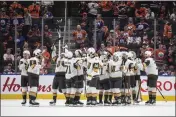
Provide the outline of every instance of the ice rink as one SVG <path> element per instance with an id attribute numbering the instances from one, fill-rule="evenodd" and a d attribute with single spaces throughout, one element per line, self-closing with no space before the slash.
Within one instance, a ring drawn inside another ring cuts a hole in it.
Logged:
<path id="1" fill-rule="evenodd" d="M 49 101 L 51 100 L 36 100 L 40 103 L 40 107 L 29 107 L 28 104 L 25 106 L 21 106 L 21 100 L 1 100 L 1 116 L 47 116 L 175 116 L 175 102 L 157 102 L 156 106 L 148 106 L 144 105 L 144 102 L 140 103 L 139 105 L 121 106 L 116 107 L 112 106 L 108 106 L 104 107 L 105 106 L 88 107 L 84 106 L 85 107 L 65 107 L 64 104 L 65 101 L 63 100 L 57 101 L 57 105 L 55 106 L 49 106 Z"/>

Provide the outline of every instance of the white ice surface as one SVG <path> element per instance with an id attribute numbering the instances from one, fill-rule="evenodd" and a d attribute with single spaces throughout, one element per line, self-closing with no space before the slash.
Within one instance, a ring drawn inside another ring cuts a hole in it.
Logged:
<path id="1" fill-rule="evenodd" d="M 21 100 L 1 100 L 1 116 L 175 116 L 175 102 L 157 102 L 157 105 L 155 106 L 148 106 L 144 105 L 144 102 L 140 103 L 140 105 L 122 106 L 117 107 L 109 106 L 103 107 L 105 106 L 89 107 L 85 107 L 87 106 L 81 107 L 65 107 L 64 104 L 65 101 L 63 100 L 58 101 L 56 106 L 49 106 L 49 101 L 51 100 L 36 100 L 40 103 L 40 107 L 30 107 L 29 108 L 28 103 L 25 107 L 21 106 Z"/>

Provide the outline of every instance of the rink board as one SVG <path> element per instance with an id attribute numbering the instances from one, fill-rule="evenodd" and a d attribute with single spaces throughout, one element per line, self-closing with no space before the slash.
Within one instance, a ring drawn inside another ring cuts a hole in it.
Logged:
<path id="1" fill-rule="evenodd" d="M 20 88 L 21 80 L 21 76 L 19 75 L 1 75 L 1 99 L 22 99 L 21 92 L 21 86 Z M 157 84 L 157 86 L 168 101 L 174 101 L 176 100 L 175 93 L 176 87 L 175 76 L 159 76 Z M 54 76 L 55 75 L 41 75 L 40 78 L 39 82 L 38 95 L 37 99 L 52 99 L 52 84 L 51 86 Z M 146 81 L 147 77 L 145 76 L 141 76 L 142 83 L 141 90 L 143 100 L 147 100 L 148 99 L 147 92 L 147 85 L 146 87 L 147 79 Z M 162 101 L 163 99 L 160 94 L 161 93 L 157 92 L 157 99 L 158 101 Z M 62 94 L 58 92 L 58 99 L 65 99 L 63 94 Z M 81 97 L 81 99 L 86 99 L 86 98 L 83 91 L 83 93 Z"/>

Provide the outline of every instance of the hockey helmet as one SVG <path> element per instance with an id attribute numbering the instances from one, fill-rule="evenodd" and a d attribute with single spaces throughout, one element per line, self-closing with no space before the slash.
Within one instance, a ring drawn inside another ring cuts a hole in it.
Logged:
<path id="1" fill-rule="evenodd" d="M 70 59 L 73 57 L 73 54 L 70 50 L 69 52 L 67 52 L 66 56 L 69 60 Z"/>
<path id="2" fill-rule="evenodd" d="M 145 57 L 151 57 L 152 54 L 151 51 L 145 51 Z"/>
<path id="3" fill-rule="evenodd" d="M 33 56 L 40 57 L 42 52 L 41 51 L 40 49 L 35 49 L 37 50 L 34 50 L 33 54 L 35 55 Z"/>
<path id="4" fill-rule="evenodd" d="M 78 57 L 82 57 L 82 51 L 79 49 L 75 51 L 75 56 Z"/>
<path id="5" fill-rule="evenodd" d="M 24 50 L 26 51 L 23 51 L 23 58 L 28 59 L 30 56 L 30 52 L 28 50 Z"/>

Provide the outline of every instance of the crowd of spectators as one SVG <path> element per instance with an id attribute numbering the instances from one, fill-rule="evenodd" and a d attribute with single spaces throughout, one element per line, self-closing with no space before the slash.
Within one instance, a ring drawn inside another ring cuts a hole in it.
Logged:
<path id="1" fill-rule="evenodd" d="M 90 1 L 88 2 L 80 2 L 78 14 L 79 13 L 81 17 L 79 20 L 79 24 L 76 29 L 72 34 L 76 44 L 76 48 L 92 47 L 93 45 L 99 53 L 102 49 L 106 49 L 112 53 L 119 50 L 131 50 L 136 52 L 138 57 L 143 58 L 144 51 L 148 50 L 152 51 L 154 57 L 159 67 L 159 75 L 175 75 L 176 63 L 176 2 L 153 2 L 125 1 Z M 42 62 L 45 69 L 42 70 L 42 73 L 46 74 L 48 73 L 47 68 L 50 68 L 51 64 L 51 58 L 50 56 L 52 43 L 52 39 L 53 35 L 47 24 L 54 23 L 49 20 L 53 18 L 52 12 L 49 10 L 48 6 L 42 5 L 38 2 L 34 2 L 30 5 L 27 6 L 22 4 L 19 2 L 0 2 L 0 39 L 2 43 L 0 43 L 0 53 L 4 54 L 0 56 L 0 60 L 2 58 L 0 69 L 0 73 L 14 73 L 15 57 L 19 61 L 22 56 L 22 52 L 27 49 L 30 50 L 31 54 L 34 49 L 39 48 L 43 50 L 43 58 Z M 43 34 L 41 31 L 41 17 L 46 19 L 43 31 Z M 156 18 L 156 31 L 154 31 L 154 21 Z M 43 35 L 44 39 L 44 45 L 42 46 L 41 38 Z M 17 52 L 15 55 L 15 42 L 17 42 Z M 15 33 L 15 25 L 16 23 L 17 29 Z M 15 35 L 16 33 L 16 41 L 15 39 Z"/>
<path id="2" fill-rule="evenodd" d="M 47 23 L 45 23 L 44 27 L 44 31 L 43 35 L 44 39 L 44 44 L 42 49 L 41 42 L 42 44 L 41 37 L 42 36 L 41 29 L 41 17 L 47 20 L 53 18 L 53 17 L 52 13 L 48 10 L 50 6 L 40 4 L 39 2 L 34 2 L 30 5 L 21 4 L 22 2 L 21 3 L 16 1 L 12 2 L 7 2 L 4 1 L 0 2 L 0 35 L 2 54 L 0 57 L 1 61 L 0 73 L 8 74 L 9 73 L 14 73 L 15 65 L 15 58 L 17 58 L 17 65 L 22 56 L 22 52 L 27 49 L 31 52 L 31 56 L 32 56 L 33 50 L 37 48 L 39 48 L 44 51 L 43 52 L 43 58 L 44 58 L 43 62 L 46 63 L 44 67 L 45 68 L 49 67 L 48 59 L 50 59 L 50 53 L 48 53 L 52 50 L 50 48 L 52 41 L 52 33 L 48 27 Z M 15 55 L 15 42 L 17 42 L 17 52 Z M 44 70 L 42 71 L 45 73 L 48 71 Z M 16 24 L 16 28 L 15 30 L 15 26 Z"/>
<path id="3" fill-rule="evenodd" d="M 131 50 L 136 52 L 138 57 L 144 59 L 144 51 L 148 50 L 152 51 L 154 57 L 158 66 L 159 70 L 159 75 L 175 75 L 176 63 L 176 6 L 175 2 L 166 3 L 168 2 L 152 2 L 144 3 L 146 2 L 127 1 L 129 2 L 121 1 L 91 1 L 89 2 L 80 2 L 79 8 L 79 12 L 81 17 L 80 22 L 81 28 L 87 32 L 87 41 L 84 38 L 84 42 L 92 42 L 92 43 L 87 46 L 96 46 L 96 50 L 98 51 L 102 49 L 102 47 L 107 49 L 112 53 L 119 50 Z M 156 39 L 154 39 L 154 32 L 155 18 L 156 20 L 156 36 L 155 34 Z M 96 34 L 96 41 L 94 41 L 94 37 Z M 94 24 L 94 18 L 97 21 Z"/>

